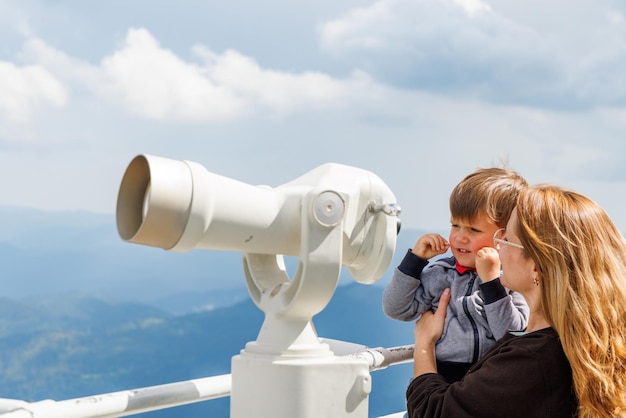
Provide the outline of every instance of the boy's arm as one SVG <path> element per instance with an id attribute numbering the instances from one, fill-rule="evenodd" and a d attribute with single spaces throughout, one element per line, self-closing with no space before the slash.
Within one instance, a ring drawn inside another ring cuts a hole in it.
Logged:
<path id="1" fill-rule="evenodd" d="M 529 313 L 529 309 L 523 297 L 517 292 L 508 291 L 500 282 L 499 278 L 480 285 L 480 291 L 484 302 L 485 316 L 496 340 L 502 338 L 507 332 L 523 330 L 527 327 Z"/>
<path id="2" fill-rule="evenodd" d="M 409 250 L 400 264 L 394 271 L 392 278 L 383 293 L 382 302 L 383 310 L 386 315 L 391 318 L 406 321 L 414 320 L 418 317 L 421 311 L 419 311 L 421 302 L 418 296 L 418 290 L 422 284 L 420 279 L 423 268 L 428 264 L 428 260 L 422 259 Z"/>
<path id="3" fill-rule="evenodd" d="M 509 330 L 522 330 L 526 328 L 528 319 L 529 311 L 527 304 L 521 295 L 515 292 L 509 292 L 500 282 L 500 262 L 497 250 L 489 247 L 481 248 L 477 253 L 476 264 L 477 272 L 482 282 L 479 286 L 479 297 L 483 298 L 486 319 L 493 334 L 496 339 L 501 339 Z"/>

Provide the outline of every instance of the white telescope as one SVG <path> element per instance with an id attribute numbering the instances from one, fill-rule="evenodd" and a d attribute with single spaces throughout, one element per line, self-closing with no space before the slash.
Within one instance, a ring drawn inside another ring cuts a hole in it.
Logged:
<path id="1" fill-rule="evenodd" d="M 290 182 L 277 187 L 253 186 L 210 172 L 197 163 L 140 154 L 131 161 L 123 177 L 117 201 L 117 227 L 120 235 L 125 241 L 181 252 L 197 249 L 236 251 L 247 253 L 300 256 L 302 242 L 301 225 L 307 216 L 312 216 L 322 225 L 334 226 L 342 221 L 342 264 L 348 267 L 352 277 L 358 282 L 369 283 L 379 279 L 385 271 L 393 254 L 399 226 L 399 209 L 394 196 L 381 179 L 368 171 L 337 164 L 325 164 Z M 310 195 L 316 196 L 309 214 L 303 212 L 303 200 Z"/>
<path id="2" fill-rule="evenodd" d="M 276 187 L 250 185 L 209 172 L 197 163 L 140 154 L 131 161 L 122 179 L 117 202 L 117 226 L 120 236 L 126 241 L 179 252 L 200 249 L 243 252 L 244 277 L 252 300 L 266 315 L 256 341 L 250 342 L 232 361 L 231 418 L 240 418 L 252 416 L 305 418 L 321 416 L 367 418 L 367 400 L 371 387 L 368 364 L 361 360 L 335 356 L 326 343 L 319 340 L 311 319 L 326 306 L 335 291 L 342 266 L 346 266 L 352 278 L 361 283 L 373 283 L 383 275 L 392 259 L 399 229 L 399 208 L 392 193 L 378 176 L 362 169 L 331 163 L 320 166 L 289 182 Z M 283 256 L 298 257 L 298 266 L 292 278 L 285 271 Z M 312 390 L 299 390 L 297 381 L 305 385 Z"/>

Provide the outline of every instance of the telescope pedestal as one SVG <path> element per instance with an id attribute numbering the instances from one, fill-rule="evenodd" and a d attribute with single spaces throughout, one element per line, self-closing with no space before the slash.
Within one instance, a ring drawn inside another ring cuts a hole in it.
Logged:
<path id="1" fill-rule="evenodd" d="M 322 417 L 343 418 L 368 418 L 368 397 L 371 390 L 371 377 L 368 364 L 359 360 L 334 356 L 332 352 L 315 357 L 296 357 L 259 355 L 243 350 L 240 355 L 233 357 L 232 364 L 231 418 L 247 418 L 251 417 L 268 418 L 318 418 Z"/>
<path id="2" fill-rule="evenodd" d="M 368 364 L 363 361 L 335 356 L 326 344 L 321 344 L 312 323 L 312 317 L 324 308 L 334 293 L 342 263 L 342 222 L 345 212 L 345 203 L 338 194 L 325 190 L 313 190 L 305 195 L 302 206 L 300 258 L 296 274 L 291 281 L 286 274 L 282 257 L 274 255 L 248 254 L 244 255 L 244 270 L 247 285 L 253 300 L 265 314 L 265 319 L 256 341 L 248 343 L 238 356 L 233 357 L 231 364 L 232 383 L 231 400 L 231 418 L 247 418 L 251 416 L 274 418 L 316 418 L 325 417 L 368 418 L 368 396 L 371 390 L 371 378 Z"/>

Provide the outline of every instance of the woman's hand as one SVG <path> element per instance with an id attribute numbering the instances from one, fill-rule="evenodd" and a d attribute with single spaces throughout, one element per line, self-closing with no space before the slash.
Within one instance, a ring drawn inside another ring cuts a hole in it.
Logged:
<path id="1" fill-rule="evenodd" d="M 450 289 L 445 289 L 440 298 L 439 305 L 436 312 L 426 311 L 416 322 L 414 330 L 415 343 L 414 352 L 414 377 L 429 373 L 437 373 L 435 353 L 435 345 L 443 333 L 447 307 L 450 300 Z"/>

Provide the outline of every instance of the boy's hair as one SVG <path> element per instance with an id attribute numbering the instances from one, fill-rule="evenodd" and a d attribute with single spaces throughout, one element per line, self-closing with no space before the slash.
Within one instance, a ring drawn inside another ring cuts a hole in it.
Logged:
<path id="1" fill-rule="evenodd" d="M 528 186 L 527 181 L 515 171 L 505 168 L 491 167 L 493 168 L 480 168 L 465 177 L 453 190 L 450 196 L 450 211 L 452 218 L 460 220 L 473 220 L 478 214 L 484 214 L 499 227 L 504 228 L 516 203 L 519 192 Z"/>

